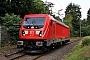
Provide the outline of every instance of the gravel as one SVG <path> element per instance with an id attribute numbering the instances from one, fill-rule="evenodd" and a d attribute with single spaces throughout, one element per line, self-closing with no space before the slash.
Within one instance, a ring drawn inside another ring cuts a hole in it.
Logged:
<path id="1" fill-rule="evenodd" d="M 6 56 L 0 55 L 0 60 L 9 60 L 6 58 L 4 57 Z"/>
<path id="2" fill-rule="evenodd" d="M 74 48 L 80 41 L 76 41 L 78 42 L 69 43 L 71 44 L 65 45 L 63 46 L 58 49 L 56 49 L 53 51 L 49 53 L 44 56 L 43 56 L 36 60 L 64 60 L 64 59 Z"/>

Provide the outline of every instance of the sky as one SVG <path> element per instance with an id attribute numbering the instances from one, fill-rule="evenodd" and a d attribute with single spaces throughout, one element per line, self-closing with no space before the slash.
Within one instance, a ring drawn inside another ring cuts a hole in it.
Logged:
<path id="1" fill-rule="evenodd" d="M 64 10 L 60 11 L 60 14 L 64 14 L 64 15 L 60 16 L 61 20 L 64 16 L 65 15 L 65 11 L 66 7 L 72 2 L 72 3 L 80 5 L 81 9 L 82 10 L 80 10 L 82 15 L 81 19 L 83 19 L 87 18 L 87 11 L 89 10 L 90 6 L 90 0 L 42 0 L 42 1 L 46 2 L 45 1 L 54 3 L 55 4 L 52 10 L 55 12 L 56 12 L 61 9 L 62 9 Z"/>

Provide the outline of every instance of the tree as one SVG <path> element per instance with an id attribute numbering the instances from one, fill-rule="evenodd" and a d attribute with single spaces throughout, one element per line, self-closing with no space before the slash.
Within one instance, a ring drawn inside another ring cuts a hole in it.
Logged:
<path id="1" fill-rule="evenodd" d="M 19 28 L 14 27 L 17 25 L 20 25 L 21 23 L 21 19 L 19 15 L 15 15 L 13 14 L 9 15 L 7 12 L 4 17 L 2 17 L 1 16 L 2 22 L 3 20 L 2 25 L 7 27 L 7 32 L 8 32 L 10 37 L 12 41 L 17 41 L 17 40 L 19 37 Z"/>
<path id="2" fill-rule="evenodd" d="M 56 20 L 60 21 L 62 20 L 58 17 L 60 16 L 50 15 L 53 16 Z"/>
<path id="3" fill-rule="evenodd" d="M 6 7 L 5 9 L 6 3 L 6 1 L 4 0 L 0 0 L 0 16 L 4 16 L 4 15 L 6 12 Z"/>
<path id="4" fill-rule="evenodd" d="M 89 10 L 87 12 L 87 24 L 89 24 L 90 26 L 90 7 Z"/>
<path id="5" fill-rule="evenodd" d="M 84 37 L 82 36 L 87 36 L 87 31 L 86 33 L 87 29 L 87 26 L 86 28 L 87 24 L 87 19 L 83 19 L 82 21 L 81 19 L 81 36 Z"/>
<path id="6" fill-rule="evenodd" d="M 74 34 L 77 36 L 79 36 L 79 32 L 80 24 L 79 26 L 80 22 L 81 14 L 80 8 L 81 9 L 79 5 L 76 4 L 76 6 L 74 3 L 70 3 L 66 8 L 65 15 L 66 17 L 68 13 L 69 14 L 73 17 L 72 22 L 72 26 L 74 31 L 73 35 Z"/>
<path id="7" fill-rule="evenodd" d="M 68 14 L 67 14 L 64 19 L 64 23 L 69 26 L 71 34 L 71 36 L 74 36 L 73 33 L 72 21 L 73 19 L 72 15 Z"/>
<path id="8" fill-rule="evenodd" d="M 3 0 L 5 1 L 1 0 L 0 3 L 0 10 L 2 13 L 1 12 L 0 16 L 4 16 L 6 12 L 7 13 L 12 14 L 13 13 L 17 15 L 19 15 L 23 18 L 24 15 L 27 14 L 29 14 L 38 13 L 36 14 L 41 13 L 48 13 L 48 11 L 44 5 L 44 3 L 40 0 Z"/>
<path id="9" fill-rule="evenodd" d="M 73 18 L 71 14 L 67 14 L 64 19 L 64 23 L 65 23 L 70 27 L 71 24 L 72 26 L 72 22 Z"/>

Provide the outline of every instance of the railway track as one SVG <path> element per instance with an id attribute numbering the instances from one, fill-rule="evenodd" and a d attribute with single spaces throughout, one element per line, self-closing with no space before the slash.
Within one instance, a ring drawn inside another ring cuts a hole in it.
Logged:
<path id="1" fill-rule="evenodd" d="M 21 51 L 17 51 L 9 54 L 5 54 L 5 57 L 9 60 L 18 60 L 22 58 L 26 57 L 26 55 L 23 50 L 19 50 Z M 31 55 L 27 55 L 30 59 L 31 60 L 37 60 L 42 57 L 46 55 L 48 52 L 38 55 L 33 56 Z M 79 41 L 80 40 L 74 40 L 69 42 L 65 45 L 72 43 Z"/>
<path id="2" fill-rule="evenodd" d="M 24 55 L 23 50 L 19 50 L 21 51 L 17 51 L 12 53 L 5 54 L 5 56 L 8 60 L 12 60 L 25 56 L 25 53 Z"/>

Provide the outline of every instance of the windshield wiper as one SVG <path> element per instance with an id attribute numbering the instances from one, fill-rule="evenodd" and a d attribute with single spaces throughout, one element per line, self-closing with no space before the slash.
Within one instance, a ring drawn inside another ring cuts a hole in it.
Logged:
<path id="1" fill-rule="evenodd" d="M 29 25 L 30 25 L 30 24 L 26 18 L 25 22 L 26 20 Z"/>
<path id="2" fill-rule="evenodd" d="M 30 24 L 34 24 L 32 25 L 36 24 L 37 26 L 36 19 L 35 17 L 31 22 Z"/>

